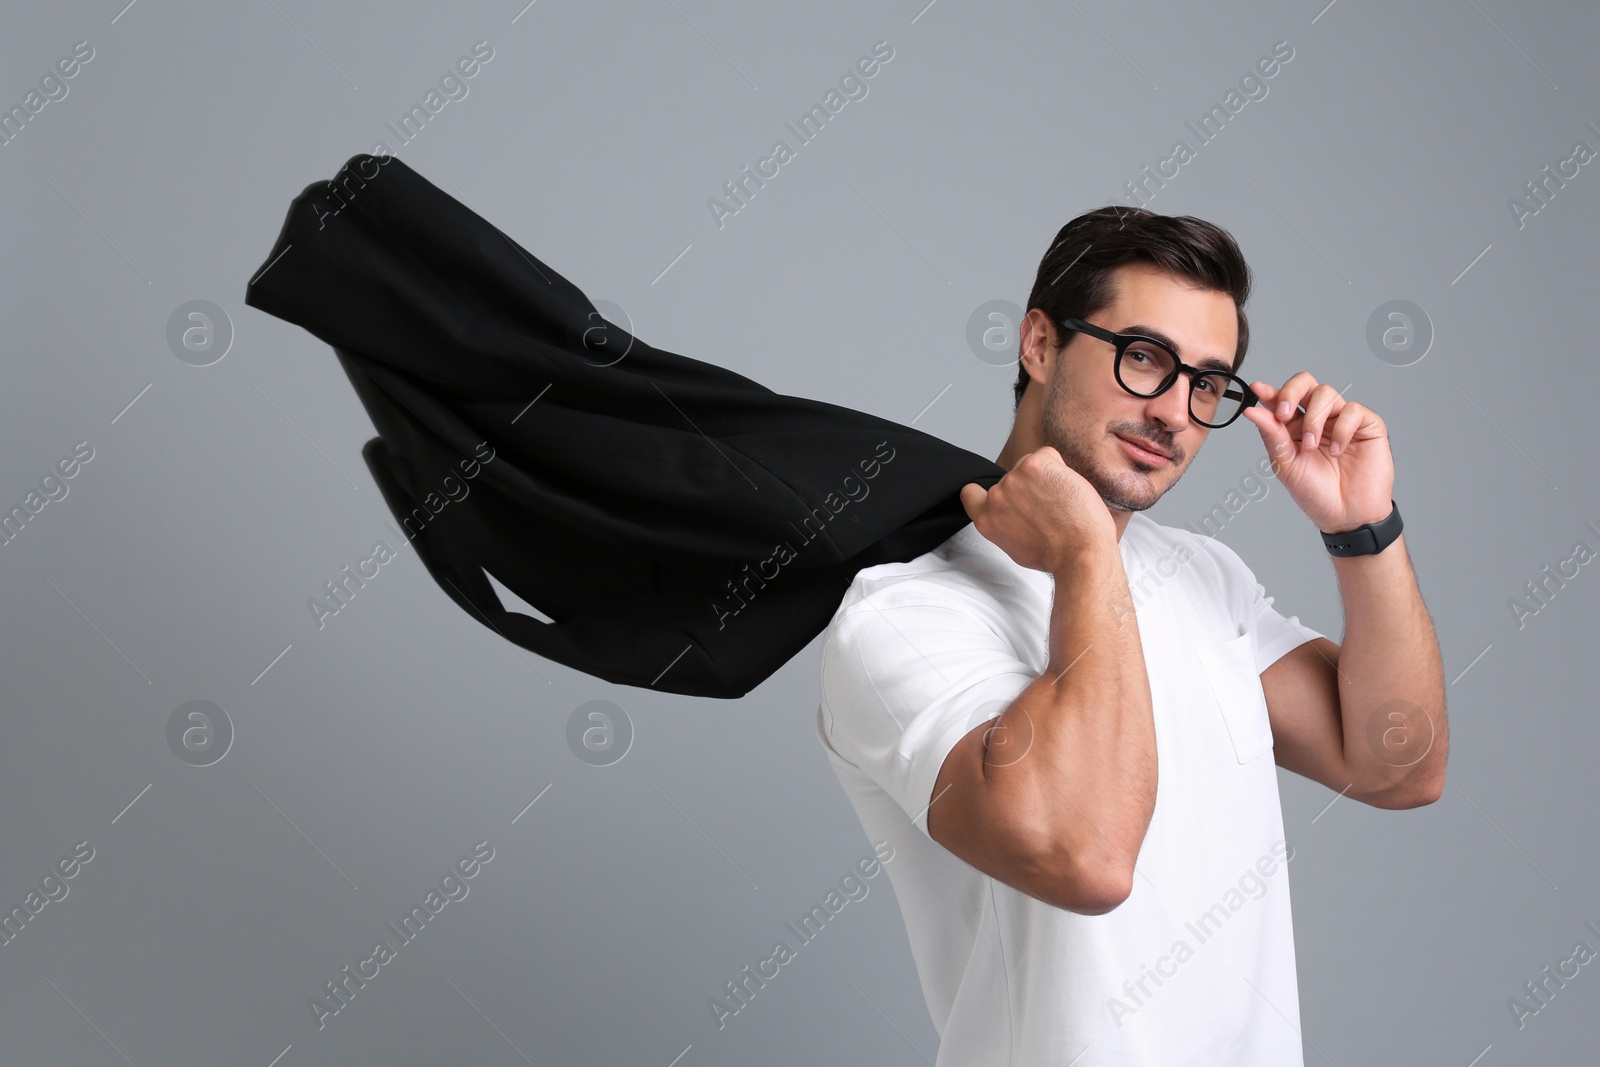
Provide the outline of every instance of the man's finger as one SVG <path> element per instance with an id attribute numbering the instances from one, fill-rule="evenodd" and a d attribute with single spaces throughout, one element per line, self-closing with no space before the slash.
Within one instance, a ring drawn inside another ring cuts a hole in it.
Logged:
<path id="1" fill-rule="evenodd" d="M 976 482 L 964 485 L 959 492 L 960 499 L 970 519 L 975 521 L 979 514 L 985 507 L 988 490 Z"/>

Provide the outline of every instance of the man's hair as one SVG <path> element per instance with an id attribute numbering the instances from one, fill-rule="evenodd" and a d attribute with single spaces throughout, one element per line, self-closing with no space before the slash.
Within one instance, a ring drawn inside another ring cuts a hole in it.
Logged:
<path id="1" fill-rule="evenodd" d="M 1225 229 L 1191 216 L 1164 216 L 1145 209 L 1112 205 L 1082 213 L 1062 227 L 1040 263 L 1027 308 L 1040 308 L 1053 319 L 1062 348 L 1075 332 L 1060 324 L 1065 317 L 1085 319 L 1110 306 L 1116 299 L 1114 269 L 1128 263 L 1148 263 L 1200 287 L 1229 294 L 1237 305 L 1238 337 L 1233 367 L 1235 374 L 1242 364 L 1250 340 L 1244 306 L 1251 288 L 1251 273 L 1235 240 Z M 1018 378 L 1014 385 L 1014 406 L 1019 406 L 1030 377 L 1019 359 Z"/>

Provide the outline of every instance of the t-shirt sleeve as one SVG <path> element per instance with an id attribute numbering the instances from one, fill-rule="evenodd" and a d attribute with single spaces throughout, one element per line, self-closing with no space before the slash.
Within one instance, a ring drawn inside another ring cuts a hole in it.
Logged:
<path id="1" fill-rule="evenodd" d="M 966 733 L 999 714 L 1036 676 L 1006 639 L 985 618 L 980 606 L 958 593 L 907 588 L 918 583 L 902 582 L 870 593 L 831 621 L 821 651 L 822 724 L 828 741 L 841 758 L 859 768 L 899 804 L 924 835 L 935 781 L 947 754 Z"/>
<path id="2" fill-rule="evenodd" d="M 1234 550 L 1218 540 L 1207 539 L 1205 548 L 1215 554 L 1229 589 L 1230 600 L 1241 614 L 1238 621 L 1242 627 L 1253 635 L 1257 669 L 1258 673 L 1263 672 L 1281 657 L 1306 642 L 1325 635 L 1302 623 L 1297 616 L 1284 617 L 1274 606 L 1274 597 L 1267 595 L 1264 587 Z"/>

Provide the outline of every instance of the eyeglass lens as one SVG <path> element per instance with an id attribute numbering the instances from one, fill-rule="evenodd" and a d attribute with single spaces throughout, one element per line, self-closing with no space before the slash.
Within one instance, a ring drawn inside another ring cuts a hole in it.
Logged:
<path id="1" fill-rule="evenodd" d="M 1126 388 L 1142 396 L 1155 396 L 1173 373 L 1175 365 L 1174 356 L 1163 347 L 1146 342 L 1134 341 L 1122 353 L 1118 367 L 1121 380 Z M 1202 372 L 1193 376 L 1190 398 L 1191 414 L 1201 422 L 1210 425 L 1220 425 L 1228 422 L 1238 414 L 1244 399 L 1232 377 L 1212 372 Z"/>

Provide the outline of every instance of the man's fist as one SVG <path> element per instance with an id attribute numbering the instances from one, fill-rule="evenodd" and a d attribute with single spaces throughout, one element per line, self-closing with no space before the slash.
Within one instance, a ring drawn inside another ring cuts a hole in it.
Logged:
<path id="1" fill-rule="evenodd" d="M 1066 464 L 1054 446 L 1044 446 L 1024 456 L 988 491 L 976 483 L 967 483 L 960 491 L 961 503 L 981 535 L 1003 549 L 1020 566 L 1053 573 L 1087 548 L 1105 544 L 1115 549 L 1117 538 L 1115 523 L 1103 499 L 1088 481 Z"/>

